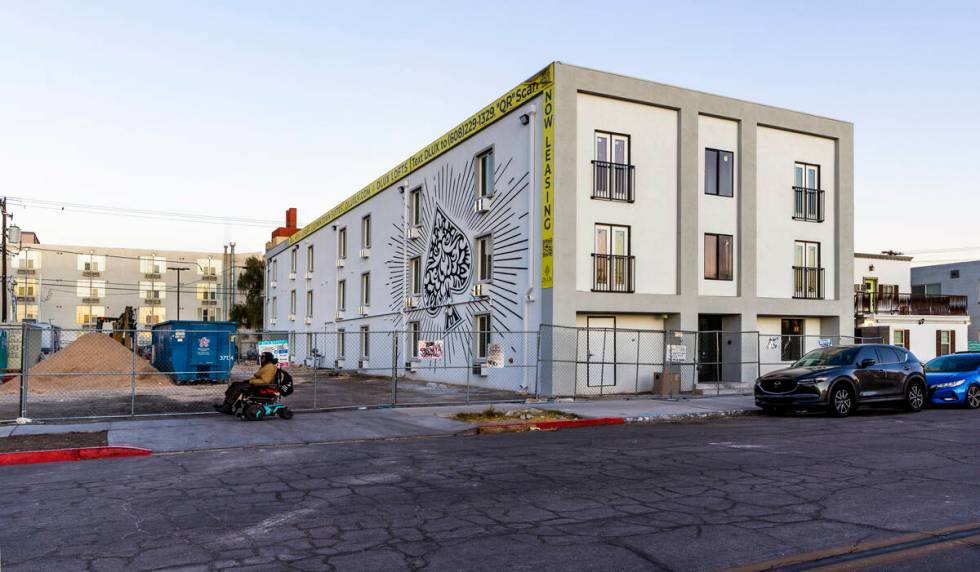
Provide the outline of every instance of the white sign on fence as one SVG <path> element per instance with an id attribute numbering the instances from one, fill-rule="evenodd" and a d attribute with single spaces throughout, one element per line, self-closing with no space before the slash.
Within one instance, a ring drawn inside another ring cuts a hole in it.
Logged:
<path id="1" fill-rule="evenodd" d="M 425 341 L 420 340 L 418 343 L 418 357 L 422 360 L 439 360 L 443 358 L 443 340 Z"/>
<path id="2" fill-rule="evenodd" d="M 774 350 L 778 349 L 779 338 L 775 336 L 769 336 L 767 343 L 767 350 Z"/>
<path id="3" fill-rule="evenodd" d="M 819 339 L 818 345 L 821 347 L 831 347 L 833 344 L 833 340 L 829 338 Z"/>
<path id="4" fill-rule="evenodd" d="M 667 344 L 668 356 L 668 360 L 672 362 L 687 362 L 687 346 L 683 345 Z"/>
<path id="5" fill-rule="evenodd" d="M 277 365 L 280 367 L 289 367 L 289 353 L 288 340 L 283 339 L 281 340 L 265 340 L 256 342 L 257 350 L 260 355 L 266 352 L 270 352 L 278 361 Z"/>
<path id="6" fill-rule="evenodd" d="M 502 345 L 498 343 L 492 343 L 488 345 L 486 366 L 493 368 L 504 368 L 504 350 Z"/>

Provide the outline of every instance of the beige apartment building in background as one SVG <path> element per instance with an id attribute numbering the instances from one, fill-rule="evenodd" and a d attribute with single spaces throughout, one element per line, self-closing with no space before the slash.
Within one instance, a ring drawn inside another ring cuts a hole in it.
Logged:
<path id="1" fill-rule="evenodd" d="M 30 239 L 11 252 L 7 267 L 12 288 L 8 310 L 8 321 L 45 323 L 64 328 L 93 328 L 99 317 L 117 317 L 128 307 L 132 307 L 140 329 L 148 328 L 157 323 L 178 318 L 178 302 L 180 319 L 215 321 L 227 319 L 232 302 L 232 291 L 249 256 L 262 256 L 258 253 L 235 253 L 233 265 L 229 256 L 221 252 L 201 252 L 42 244 L 31 234 Z M 240 303 L 244 301 L 244 292 L 237 291 L 234 300 Z M 233 267 L 234 275 L 226 282 L 226 273 Z"/>

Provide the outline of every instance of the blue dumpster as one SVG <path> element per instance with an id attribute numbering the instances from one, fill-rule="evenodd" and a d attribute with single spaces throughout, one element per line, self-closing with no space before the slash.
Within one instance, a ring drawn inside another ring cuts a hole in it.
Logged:
<path id="1" fill-rule="evenodd" d="M 159 371 L 169 374 L 176 383 L 201 382 L 221 382 L 229 380 L 235 357 L 236 327 L 235 322 L 214 322 L 204 321 L 175 320 L 159 323 L 152 327 L 151 363 Z"/>

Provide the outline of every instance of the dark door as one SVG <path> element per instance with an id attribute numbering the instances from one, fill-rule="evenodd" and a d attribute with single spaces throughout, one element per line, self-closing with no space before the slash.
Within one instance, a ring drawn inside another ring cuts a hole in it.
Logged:
<path id="1" fill-rule="evenodd" d="M 781 361 L 788 362 L 794 362 L 800 359 L 804 352 L 804 319 L 781 319 Z"/>
<path id="2" fill-rule="evenodd" d="M 878 354 L 881 371 L 880 387 L 881 395 L 901 395 L 904 390 L 904 382 L 906 373 L 905 366 L 900 357 L 901 354 L 892 348 L 884 346 L 878 346 L 876 350 Z"/>
<path id="3" fill-rule="evenodd" d="M 700 316 L 698 330 L 698 381 L 704 383 L 717 382 L 721 381 L 721 342 L 722 316 Z"/>
<path id="4" fill-rule="evenodd" d="M 882 386 L 881 377 L 881 366 L 878 362 L 878 356 L 873 346 L 862 347 L 855 361 L 857 365 L 854 374 L 858 381 L 858 385 L 857 392 L 860 397 L 877 397 L 881 395 Z M 872 364 L 867 367 L 860 367 L 867 360 L 871 360 Z"/>

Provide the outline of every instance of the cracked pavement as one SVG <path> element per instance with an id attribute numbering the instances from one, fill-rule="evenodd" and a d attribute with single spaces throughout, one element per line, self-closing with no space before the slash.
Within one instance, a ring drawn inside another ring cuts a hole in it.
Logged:
<path id="1" fill-rule="evenodd" d="M 929 410 L 915 415 L 873 410 L 842 420 L 817 416 L 751 417 L 696 423 L 646 425 L 448 438 L 428 438 L 192 453 L 129 459 L 0 468 L 0 561 L 4 571 L 49 570 L 477 570 L 711 570 L 980 520 L 980 413 L 961 410 Z M 980 546 L 965 546 L 930 559 L 930 570 L 980 565 Z"/>

